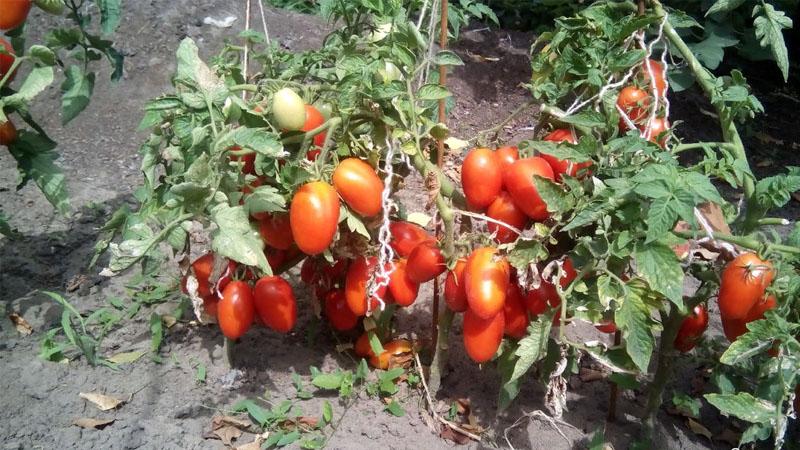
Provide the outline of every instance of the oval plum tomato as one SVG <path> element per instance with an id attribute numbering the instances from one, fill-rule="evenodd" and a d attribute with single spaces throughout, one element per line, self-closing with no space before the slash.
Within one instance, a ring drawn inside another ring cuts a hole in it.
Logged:
<path id="1" fill-rule="evenodd" d="M 516 283 L 510 283 L 507 290 L 503 313 L 505 325 L 504 330 L 504 334 L 515 339 L 520 339 L 525 336 L 529 322 L 529 316 L 523 301 L 522 293 L 519 287 Z"/>
<path id="2" fill-rule="evenodd" d="M 555 288 L 550 282 L 542 281 L 539 287 L 528 291 L 523 299 L 528 310 L 534 317 L 545 312 L 548 308 L 548 304 L 551 303 L 553 298 L 558 298 Z"/>
<path id="3" fill-rule="evenodd" d="M 628 85 L 622 89 L 617 100 L 617 106 L 622 109 L 634 123 L 645 117 L 650 104 L 650 97 L 647 92 L 632 85 Z"/>
<path id="4" fill-rule="evenodd" d="M 335 282 L 341 280 L 346 274 L 348 266 L 348 260 L 343 258 L 335 261 L 333 265 L 325 265 L 322 270 L 326 277 L 330 280 Z"/>
<path id="5" fill-rule="evenodd" d="M 487 210 L 486 215 L 491 218 L 512 226 L 520 230 L 524 229 L 528 221 L 528 217 L 516 204 L 509 193 L 502 191 Z M 494 240 L 499 243 L 510 243 L 515 241 L 519 236 L 516 232 L 506 226 L 502 226 L 492 222 L 487 222 L 487 227 L 490 233 L 495 234 Z"/>
<path id="6" fill-rule="evenodd" d="M 554 180 L 555 176 L 552 168 L 543 158 L 537 157 L 533 157 L 518 160 L 514 163 L 505 171 L 503 180 L 508 191 L 519 208 L 535 221 L 543 221 L 549 217 L 546 204 L 539 195 L 534 182 L 534 175 L 537 175 Z"/>
<path id="7" fill-rule="evenodd" d="M 335 189 L 330 185 L 321 181 L 307 183 L 300 187 L 295 194 L 290 206 L 290 222 L 291 230 L 298 248 L 306 254 L 313 255 L 321 253 L 331 245 L 336 234 L 338 226 L 340 207 L 339 199 Z"/>
<path id="8" fill-rule="evenodd" d="M 276 271 L 283 265 L 287 258 L 287 252 L 284 250 L 277 249 L 270 247 L 265 248 L 265 253 L 268 263 L 273 271 Z"/>
<path id="9" fill-rule="evenodd" d="M 289 283 L 280 277 L 274 276 L 266 276 L 261 278 L 257 281 L 253 291 L 255 307 L 258 314 L 262 322 L 267 326 L 273 330 L 282 333 L 286 333 L 294 327 L 297 317 L 297 307 L 296 300 L 291 287 Z"/>
<path id="10" fill-rule="evenodd" d="M 563 265 L 563 269 L 564 273 L 562 277 L 559 281 L 559 283 L 562 289 L 566 289 L 575 279 L 577 277 L 577 273 L 570 258 L 565 258 Z"/>
<path id="11" fill-rule="evenodd" d="M 358 317 L 352 312 L 348 306 L 344 290 L 338 289 L 328 292 L 325 296 L 325 314 L 333 329 L 340 331 L 347 331 L 352 329 L 358 324 Z"/>
<path id="12" fill-rule="evenodd" d="M 425 241 L 416 246 L 409 256 L 407 262 L 406 271 L 410 280 L 416 283 L 423 283 L 432 280 L 441 274 L 446 270 L 446 265 L 445 260 L 437 244 L 433 241 Z"/>
<path id="13" fill-rule="evenodd" d="M 494 153 L 486 148 L 480 148 L 470 151 L 462 163 L 461 180 L 463 189 L 469 207 L 478 210 L 482 210 L 489 206 L 499 194 L 502 188 L 503 178 L 500 164 Z"/>
<path id="14" fill-rule="evenodd" d="M 205 297 L 212 294 L 212 288 L 209 279 L 213 270 L 214 256 L 212 253 L 207 253 L 196 259 L 191 265 L 194 275 L 198 282 L 198 295 L 201 297 Z"/>
<path id="15" fill-rule="evenodd" d="M 288 250 L 294 242 L 289 216 L 288 214 L 268 214 L 260 223 L 259 232 L 265 244 L 280 250 Z"/>
<path id="16" fill-rule="evenodd" d="M 595 328 L 602 333 L 611 334 L 615 333 L 618 329 L 614 321 L 612 320 L 605 320 L 595 325 Z"/>
<path id="17" fill-rule="evenodd" d="M 215 289 L 216 294 L 221 295 L 222 292 L 227 285 L 233 278 L 238 266 L 235 261 L 228 261 L 227 267 L 224 270 L 216 284 Z"/>
<path id="18" fill-rule="evenodd" d="M 5 51 L 6 53 L 0 52 L 0 80 L 8 73 L 12 66 L 15 59 L 15 53 L 12 46 L 8 41 L 1 37 L 0 38 L 0 45 Z M 16 69 L 15 72 L 11 75 L 7 81 L 8 84 L 13 80 L 16 74 Z M 0 0 L 1 4 L 3 0 Z"/>
<path id="19" fill-rule="evenodd" d="M 772 281 L 774 275 L 772 265 L 769 261 L 762 260 L 754 253 L 748 252 L 740 255 L 730 262 L 723 270 L 718 298 L 720 313 L 723 318 L 737 320 L 744 320 L 750 310 L 764 295 L 766 289 Z"/>
<path id="20" fill-rule="evenodd" d="M 766 311 L 774 309 L 777 307 L 777 303 L 776 298 L 772 295 L 767 295 L 756 303 L 750 310 L 745 318 L 745 322 L 747 323 L 763 319 Z"/>
<path id="21" fill-rule="evenodd" d="M 709 320 L 707 311 L 705 305 L 696 305 L 691 314 L 684 319 L 679 330 L 674 343 L 674 347 L 681 352 L 685 353 L 691 350 L 695 345 L 697 340 L 705 331 L 708 325 Z"/>
<path id="22" fill-rule="evenodd" d="M 26 20 L 32 4 L 31 0 L 0 0 L 0 30 L 9 30 L 17 28 Z"/>
<path id="23" fill-rule="evenodd" d="M 17 131 L 13 123 L 9 120 L 5 121 L 7 122 L 0 123 L 0 145 L 5 145 L 7 146 L 11 144 L 16 140 L 17 136 Z"/>
<path id="24" fill-rule="evenodd" d="M 363 217 L 372 217 L 378 214 L 382 210 L 381 198 L 384 187 L 383 181 L 379 178 L 372 166 L 357 158 L 348 158 L 339 163 L 332 176 L 332 180 L 336 190 L 350 208 Z"/>
<path id="25" fill-rule="evenodd" d="M 304 101 L 295 91 L 289 88 L 283 88 L 275 93 L 273 99 L 272 112 L 279 128 L 292 131 L 299 130 L 303 127 L 307 119 L 307 115 Z"/>
<path id="26" fill-rule="evenodd" d="M 648 59 L 642 65 L 641 74 L 649 89 L 652 90 L 652 85 L 650 75 L 650 69 L 653 73 L 653 79 L 655 80 L 656 90 L 659 96 L 665 96 L 668 88 L 668 84 L 664 77 L 664 68 L 662 64 L 656 60 Z"/>
<path id="27" fill-rule="evenodd" d="M 736 319 L 731 319 L 721 315 L 721 320 L 723 328 L 724 333 L 729 342 L 733 342 L 740 336 L 748 331 L 744 320 Z"/>
<path id="28" fill-rule="evenodd" d="M 667 119 L 662 117 L 655 117 L 649 127 L 649 134 L 648 141 L 655 143 L 663 148 L 666 144 L 667 138 L 668 136 L 664 133 L 669 130 L 670 125 Z M 640 131 L 645 131 L 645 125 L 643 124 L 639 126 Z"/>
<path id="29" fill-rule="evenodd" d="M 307 132 L 311 131 L 324 124 L 325 119 L 321 112 L 313 105 L 305 105 L 306 121 L 300 131 Z M 323 132 L 313 136 L 313 145 L 317 147 L 322 147 L 324 143 L 327 133 Z M 319 154 L 319 150 L 311 150 L 307 152 L 307 159 L 311 161 L 315 161 L 318 154 Z"/>
<path id="30" fill-rule="evenodd" d="M 207 297 L 203 298 L 203 311 L 210 316 L 214 317 L 218 317 L 218 312 L 219 298 L 214 295 Z"/>
<path id="31" fill-rule="evenodd" d="M 556 181 L 561 181 L 562 175 L 567 175 L 573 177 L 577 175 L 578 171 L 584 168 L 590 167 L 593 163 L 589 162 L 576 163 L 566 160 L 562 160 L 554 156 L 542 153 L 540 157 L 546 160 L 553 170 Z M 558 142 L 568 142 L 572 144 L 576 144 L 576 140 L 571 131 L 566 129 L 556 129 L 543 138 L 545 141 Z"/>
<path id="32" fill-rule="evenodd" d="M 487 319 L 482 318 L 476 314 L 472 309 L 468 309 L 464 314 L 463 325 L 463 341 L 467 353 L 472 360 L 478 363 L 486 362 L 492 359 L 500 345 L 503 338 L 505 327 L 505 315 L 501 312 Z"/>
<path id="33" fill-rule="evenodd" d="M 314 282 L 317 276 L 316 269 L 317 271 L 315 260 L 311 257 L 306 257 L 301 267 L 300 276 L 302 281 L 307 284 L 310 284 Z"/>
<path id="34" fill-rule="evenodd" d="M 373 273 L 377 266 L 378 261 L 376 257 L 359 257 L 354 260 L 350 266 L 347 273 L 345 283 L 345 292 L 347 303 L 352 312 L 358 316 L 364 316 L 367 311 L 367 285 Z M 381 299 L 385 298 L 387 287 L 383 285 L 376 293 Z M 373 310 L 379 306 L 377 299 L 371 298 L 370 309 Z"/>
<path id="35" fill-rule="evenodd" d="M 505 171 L 509 166 L 519 159 L 518 147 L 514 146 L 505 146 L 496 149 L 494 153 L 496 159 L 500 167 L 501 173 Z"/>
<path id="36" fill-rule="evenodd" d="M 403 339 L 391 341 L 383 345 L 384 350 L 377 358 L 374 354 L 370 355 L 369 361 L 371 366 L 384 370 L 388 369 L 392 358 L 408 353 L 412 352 L 413 348 L 410 341 Z"/>
<path id="37" fill-rule="evenodd" d="M 502 312 L 510 279 L 510 267 L 506 259 L 498 255 L 497 249 L 489 247 L 483 247 L 473 251 L 467 260 L 464 272 L 465 290 L 470 310 L 483 319 L 488 319 Z"/>
<path id="38" fill-rule="evenodd" d="M 255 314 L 255 308 L 252 289 L 246 282 L 237 280 L 229 283 L 223 292 L 223 296 L 218 305 L 218 319 L 220 328 L 225 336 L 230 339 L 238 339 L 249 329 L 253 322 Z"/>
<path id="39" fill-rule="evenodd" d="M 404 307 L 409 306 L 414 303 L 417 297 L 419 289 L 419 283 L 415 282 L 408 276 L 406 259 L 400 259 L 394 263 L 394 269 L 391 274 L 388 289 L 395 303 Z"/>
<path id="40" fill-rule="evenodd" d="M 356 341 L 354 345 L 354 351 L 357 356 L 364 357 L 370 357 L 374 355 L 374 353 L 372 350 L 370 342 L 370 335 L 375 333 L 369 332 L 364 332 Z"/>
<path id="41" fill-rule="evenodd" d="M 468 307 L 468 303 L 465 289 L 464 270 L 466 266 L 466 259 L 461 258 L 457 261 L 453 270 L 449 272 L 445 281 L 444 294 L 445 302 L 450 309 L 455 312 L 462 312 L 466 311 Z"/>
<path id="42" fill-rule="evenodd" d="M 391 240 L 390 245 L 399 257 L 408 257 L 417 245 L 425 241 L 433 239 L 423 228 L 416 224 L 408 222 L 398 221 L 392 221 L 390 225 Z"/>

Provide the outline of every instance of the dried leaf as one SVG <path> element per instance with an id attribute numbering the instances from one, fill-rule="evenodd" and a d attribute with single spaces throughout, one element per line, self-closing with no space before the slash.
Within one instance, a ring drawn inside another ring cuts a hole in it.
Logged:
<path id="1" fill-rule="evenodd" d="M 84 393 L 82 392 L 78 394 L 82 398 L 92 403 L 99 409 L 102 411 L 106 411 L 110 410 L 115 409 L 120 406 L 127 401 L 120 399 L 102 394 L 94 393 Z"/>
<path id="2" fill-rule="evenodd" d="M 86 283 L 90 280 L 86 275 L 82 274 L 78 274 L 69 280 L 66 287 L 66 292 L 73 292 L 79 289 L 82 284 Z"/>
<path id="3" fill-rule="evenodd" d="M 108 357 L 108 361 L 115 364 L 123 364 L 135 362 L 145 354 L 148 352 L 144 350 L 140 350 L 138 351 L 123 352 L 114 355 L 109 358 Z"/>
<path id="4" fill-rule="evenodd" d="M 229 416 L 215 416 L 214 420 L 212 423 L 215 429 L 224 426 L 232 426 L 240 429 L 244 431 L 248 431 L 252 425 L 250 421 L 244 420 L 234 416 Z"/>
<path id="5" fill-rule="evenodd" d="M 698 422 L 690 418 L 689 417 L 688 422 L 689 427 L 693 433 L 703 436 L 711 440 L 713 435 L 708 429 Z"/>
<path id="6" fill-rule="evenodd" d="M 268 439 L 270 434 L 269 432 L 265 432 L 265 433 L 255 436 L 252 442 L 235 447 L 235 450 L 260 450 L 263 443 Z"/>
<path id="7" fill-rule="evenodd" d="M 441 430 L 439 434 L 441 438 L 451 441 L 459 445 L 466 445 L 470 443 L 471 439 L 467 436 L 454 430 L 448 425 L 443 425 Z"/>
<path id="8" fill-rule="evenodd" d="M 79 426 L 79 427 L 87 429 L 102 429 L 111 424 L 116 420 L 114 419 L 102 419 L 84 418 L 80 418 L 73 421 L 73 425 Z"/>
<path id="9" fill-rule="evenodd" d="M 731 234 L 731 230 L 725 219 L 724 214 L 720 206 L 714 203 L 708 202 L 704 202 L 697 206 L 698 209 L 714 230 L 720 232 L 727 234 Z"/>
<path id="10" fill-rule="evenodd" d="M 238 439 L 243 434 L 241 430 L 233 426 L 225 425 L 217 429 L 213 430 L 213 435 L 219 439 L 227 446 L 231 446 L 233 440 Z"/>
<path id="11" fill-rule="evenodd" d="M 27 336 L 33 333 L 33 329 L 31 325 L 21 316 L 17 313 L 11 313 L 8 317 L 14 325 L 17 331 L 23 336 Z"/>
<path id="12" fill-rule="evenodd" d="M 168 329 L 175 325 L 177 323 L 177 319 L 175 317 L 168 315 L 162 315 L 161 319 L 163 323 Z"/>
<path id="13" fill-rule="evenodd" d="M 581 368 L 580 370 L 579 377 L 582 382 L 590 382 L 595 381 L 602 380 L 606 378 L 606 374 L 602 371 L 592 369 L 588 368 Z"/>
<path id="14" fill-rule="evenodd" d="M 451 150 L 458 151 L 469 146 L 469 142 L 452 136 L 445 139 L 444 144 Z"/>

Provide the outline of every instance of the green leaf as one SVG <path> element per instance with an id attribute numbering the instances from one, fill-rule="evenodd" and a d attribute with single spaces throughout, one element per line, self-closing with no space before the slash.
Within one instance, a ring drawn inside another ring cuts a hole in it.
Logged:
<path id="1" fill-rule="evenodd" d="M 158 355 L 163 339 L 163 325 L 161 315 L 155 312 L 153 312 L 150 317 L 149 328 L 151 336 L 151 350 L 154 355 Z"/>
<path id="2" fill-rule="evenodd" d="M 674 197 L 670 195 L 669 197 L 660 197 L 652 201 L 648 209 L 646 222 L 648 226 L 646 244 L 663 238 L 669 232 L 673 229 L 678 219 L 679 215 Z"/>
<path id="3" fill-rule="evenodd" d="M 655 343 L 650 327 L 651 315 L 650 309 L 636 291 L 630 287 L 624 301 L 615 314 L 615 322 L 623 334 L 626 350 L 633 361 L 642 372 L 647 372 Z"/>
<path id="4" fill-rule="evenodd" d="M 7 148 L 17 161 L 18 169 L 22 177 L 17 188 L 21 188 L 28 180 L 33 180 L 47 199 L 60 213 L 65 215 L 69 213 L 70 208 L 65 177 L 58 166 L 54 162 L 59 156 L 53 150 L 56 144 L 41 135 L 30 132 L 26 130 L 21 130 L 16 140 Z"/>
<path id="5" fill-rule="evenodd" d="M 32 70 L 16 93 L 1 98 L 0 104 L 13 107 L 16 109 L 22 109 L 35 97 L 45 89 L 53 82 L 54 74 L 52 67 L 37 67 Z"/>
<path id="6" fill-rule="evenodd" d="M 515 364 L 514 369 L 509 382 L 515 381 L 524 375 L 536 361 L 541 360 L 547 353 L 547 345 L 552 322 L 548 317 L 543 317 L 529 325 L 527 331 L 527 335 L 519 341 L 515 355 L 519 357 Z"/>
<path id="7" fill-rule="evenodd" d="M 734 416 L 745 421 L 752 423 L 768 423 L 774 419 L 775 413 L 775 405 L 765 400 L 753 397 L 750 393 L 741 392 L 736 394 L 705 394 L 705 399 L 724 414 Z"/>
<path id="8" fill-rule="evenodd" d="M 634 375 L 630 374 L 614 372 L 609 375 L 609 380 L 624 389 L 636 389 L 640 387 L 640 384 Z"/>
<path id="9" fill-rule="evenodd" d="M 214 251 L 221 255 L 245 265 L 258 267 L 268 275 L 272 273 L 263 250 L 264 243 L 259 236 L 257 230 L 252 229 L 246 209 L 241 206 L 231 207 L 223 203 L 214 207 L 211 211 L 211 216 L 218 228 L 212 232 L 212 247 Z"/>
<path id="10" fill-rule="evenodd" d="M 551 180 L 534 174 L 534 183 L 538 193 L 547 206 L 547 210 L 552 213 L 564 213 L 570 210 L 574 207 L 574 198 L 558 184 Z"/>
<path id="11" fill-rule="evenodd" d="M 791 195 L 800 189 L 800 170 L 796 167 L 789 167 L 789 172 L 786 174 L 781 174 L 761 179 L 756 185 L 755 195 L 760 206 L 766 211 L 773 209 L 782 207 L 791 200 Z"/>
<path id="12" fill-rule="evenodd" d="M 544 245 L 541 242 L 533 240 L 519 240 L 508 254 L 508 260 L 511 265 L 518 270 L 522 271 L 527 270 L 530 264 L 534 264 L 544 260 L 550 255 Z"/>
<path id="13" fill-rule="evenodd" d="M 725 351 L 720 357 L 720 362 L 724 364 L 733 366 L 738 365 L 747 360 L 758 355 L 762 355 L 764 351 L 772 346 L 774 337 L 781 334 L 781 330 L 768 320 L 758 320 L 747 323 L 748 332 L 738 337 Z"/>
<path id="14" fill-rule="evenodd" d="M 370 239 L 371 237 L 367 228 L 363 221 L 352 212 L 347 209 L 346 213 L 340 215 L 346 217 L 346 222 L 349 230 L 360 235 Z"/>
<path id="15" fill-rule="evenodd" d="M 649 285 L 651 289 L 662 294 L 677 305 L 682 305 L 684 274 L 676 255 L 670 247 L 660 242 L 638 245 L 635 252 L 635 258 L 637 274 L 641 276 Z"/>
<path id="16" fill-rule="evenodd" d="M 706 34 L 705 39 L 699 42 L 687 44 L 701 63 L 709 69 L 714 70 L 717 68 L 724 58 L 724 48 L 736 45 L 739 42 L 728 29 L 708 23 L 706 27 Z"/>
<path id="17" fill-rule="evenodd" d="M 212 101 L 221 101 L 227 96 L 228 92 L 226 86 L 200 58 L 198 48 L 194 41 L 190 38 L 185 38 L 181 43 L 177 51 L 177 68 L 174 81 L 196 86 L 202 92 Z"/>
<path id="18" fill-rule="evenodd" d="M 605 127 L 605 118 L 601 113 L 589 110 L 585 110 L 576 114 L 560 118 L 558 120 L 562 122 L 590 128 L 601 127 Z"/>
<path id="19" fill-rule="evenodd" d="M 279 439 L 275 445 L 278 447 L 282 447 L 287 446 L 299 440 L 300 436 L 300 432 L 296 430 L 284 435 Z"/>
<path id="20" fill-rule="evenodd" d="M 521 378 L 511 381 L 516 361 L 517 360 L 516 351 L 518 347 L 516 343 L 510 343 L 504 347 L 497 363 L 498 371 L 501 375 L 501 387 L 498 399 L 498 409 L 502 411 L 506 409 L 519 394 L 522 380 Z"/>
<path id="21" fill-rule="evenodd" d="M 56 56 L 54 52 L 49 48 L 45 46 L 41 45 L 32 45 L 28 50 L 29 55 L 34 58 L 46 66 L 51 66 L 55 65 L 56 61 Z"/>
<path id="22" fill-rule="evenodd" d="M 747 0 L 717 0 L 708 10 L 705 15 L 706 17 L 712 14 L 721 13 L 726 13 L 730 12 L 734 10 L 743 4 Z"/>
<path id="23" fill-rule="evenodd" d="M 324 423 L 331 423 L 333 416 L 333 410 L 332 406 L 328 400 L 324 400 L 322 410 L 322 418 Z"/>
<path id="24" fill-rule="evenodd" d="M 94 73 L 84 73 L 81 67 L 77 65 L 71 65 L 65 72 L 65 79 L 61 86 L 62 94 L 62 124 L 66 125 L 85 109 L 89 102 L 93 92 L 95 77 Z"/>
<path id="25" fill-rule="evenodd" d="M 281 212 L 286 210 L 286 203 L 285 199 L 274 186 L 259 186 L 250 194 L 245 197 L 245 207 L 249 214 L 261 212 Z"/>
<path id="26" fill-rule="evenodd" d="M 344 379 L 344 374 L 340 372 L 338 373 L 322 373 L 317 375 L 313 377 L 311 381 L 313 385 L 321 389 L 332 390 L 339 389 Z"/>
<path id="27" fill-rule="evenodd" d="M 270 411 L 263 408 L 250 399 L 246 399 L 235 403 L 232 409 L 237 412 L 242 412 L 246 411 L 253 421 L 263 426 L 273 419 L 275 415 Z"/>
<path id="28" fill-rule="evenodd" d="M 199 363 L 197 366 L 196 371 L 195 378 L 198 383 L 205 383 L 207 374 L 207 370 L 205 365 L 203 363 Z"/>
<path id="29" fill-rule="evenodd" d="M 700 411 L 702 404 L 700 400 L 689 396 L 683 393 L 675 393 L 672 398 L 672 402 L 675 407 L 685 415 L 696 419 L 700 417 Z"/>
<path id="30" fill-rule="evenodd" d="M 418 92 L 417 96 L 419 100 L 437 100 L 446 98 L 452 95 L 447 89 L 438 84 L 426 84 L 421 87 Z"/>
<path id="31" fill-rule="evenodd" d="M 753 12 L 756 37 L 760 40 L 761 47 L 770 47 L 773 56 L 786 82 L 788 78 L 789 62 L 788 53 L 783 35 L 783 29 L 792 28 L 792 20 L 788 17 L 786 17 L 784 12 L 775 10 L 774 6 L 768 3 L 763 2 L 759 5 L 756 5 Z"/>
<path id="32" fill-rule="evenodd" d="M 60 15 L 63 11 L 65 6 L 63 0 L 34 0 L 34 4 L 39 8 L 51 14 L 56 15 Z"/>
<path id="33" fill-rule="evenodd" d="M 135 362 L 145 354 L 148 352 L 144 350 L 140 350 L 138 351 L 134 351 L 119 353 L 112 356 L 108 358 L 108 361 L 115 364 L 127 364 Z"/>
<path id="34" fill-rule="evenodd" d="M 121 19 L 121 0 L 96 0 L 101 13 L 101 23 L 102 29 L 105 34 L 110 34 L 114 32 L 119 24 Z"/>
<path id="35" fill-rule="evenodd" d="M 376 333 L 372 332 L 368 333 L 369 342 L 371 349 L 375 355 L 381 355 L 384 351 L 382 344 Z"/>
<path id="36" fill-rule="evenodd" d="M 283 151 L 283 146 L 278 135 L 266 128 L 256 128 L 240 127 L 233 130 L 220 140 L 219 146 L 226 148 L 236 145 L 244 149 L 249 149 L 268 157 L 275 158 L 281 155 Z"/>
<path id="37" fill-rule="evenodd" d="M 397 417 L 403 417 L 406 413 L 405 411 L 399 403 L 393 399 L 385 408 L 389 413 Z"/>
<path id="38" fill-rule="evenodd" d="M 464 64 L 460 57 L 452 51 L 446 50 L 442 50 L 437 53 L 434 58 L 434 63 L 438 65 L 445 66 L 463 66 Z"/>

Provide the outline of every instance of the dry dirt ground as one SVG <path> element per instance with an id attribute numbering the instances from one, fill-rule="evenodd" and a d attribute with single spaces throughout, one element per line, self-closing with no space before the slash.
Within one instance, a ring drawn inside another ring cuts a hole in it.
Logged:
<path id="1" fill-rule="evenodd" d="M 169 79 L 175 68 L 174 51 L 183 37 L 195 38 L 204 56 L 213 55 L 225 39 L 233 38 L 243 25 L 243 9 L 220 1 L 152 0 L 125 3 L 125 18 L 115 39 L 126 56 L 124 79 L 112 86 L 105 72 L 99 76 L 92 103 L 82 115 L 66 128 L 60 126 L 57 86 L 50 87 L 33 110 L 58 142 L 75 213 L 68 219 L 57 216 L 34 188 L 15 189 L 16 172 L 8 154 L 0 150 L 0 204 L 22 236 L 14 242 L 0 237 L 0 304 L 2 336 L 0 343 L 0 427 L 3 448 L 222 448 L 221 442 L 204 438 L 215 410 L 225 410 L 241 398 L 263 396 L 275 402 L 295 396 L 290 373 L 298 373 L 307 385 L 310 367 L 355 369 L 353 358 L 335 351 L 336 340 L 324 327 L 311 346 L 306 345 L 308 330 L 316 324 L 310 312 L 302 310 L 297 331 L 285 336 L 259 329 L 249 333 L 238 346 L 235 358 L 242 375 L 236 377 L 225 366 L 221 345 L 222 339 L 218 329 L 179 323 L 167 332 L 161 364 L 144 357 L 118 371 L 88 365 L 81 359 L 65 364 L 49 363 L 37 357 L 39 343 L 45 331 L 59 324 L 62 308 L 38 291 L 47 290 L 62 292 L 81 274 L 87 278 L 66 297 L 81 313 L 96 310 L 113 297 L 127 298 L 130 275 L 108 280 L 86 268 L 99 227 L 110 212 L 123 203 L 132 203 L 132 192 L 140 181 L 138 147 L 146 135 L 136 132 L 145 100 L 170 90 Z M 585 448 L 592 434 L 602 428 L 615 448 L 626 448 L 637 430 L 645 399 L 641 392 L 624 391 L 620 398 L 618 422 L 605 424 L 609 384 L 570 377 L 566 425 L 555 427 L 543 420 L 525 418 L 523 414 L 544 409 L 542 386 L 530 379 L 511 408 L 499 414 L 495 405 L 499 378 L 493 363 L 478 367 L 464 356 L 458 320 L 452 338 L 452 351 L 440 398 L 449 405 L 452 399 L 469 398 L 478 423 L 489 430 L 483 442 L 470 444 L 470 448 L 506 447 L 542 449 Z M 454 49 L 468 64 L 455 71 L 450 83 L 459 101 L 450 119 L 456 136 L 467 137 L 498 122 L 528 97 L 520 85 L 529 77 L 528 55 L 532 34 L 500 31 L 466 31 Z M 335 397 L 320 396 L 297 404 L 309 415 L 319 415 L 323 398 L 333 403 L 336 430 L 327 429 L 329 448 L 437 449 L 455 446 L 431 432 L 420 413 L 424 401 L 416 390 L 399 395 L 408 414 L 398 418 L 384 412 L 381 401 L 363 395 L 347 409 Z M 317 18 L 269 9 L 266 16 L 272 36 L 289 49 L 301 49 L 320 44 L 324 26 Z M 109 334 L 102 347 L 104 355 L 149 348 L 148 312 Z M 683 420 L 661 413 L 659 449 L 726 447 L 690 432 Z M 77 394 L 95 391 L 126 398 L 132 394 L 129 402 L 115 411 L 98 412 Z M 415 330 L 423 335 L 431 317 L 424 307 L 400 314 L 397 328 Z M 70 424 L 78 417 L 114 418 L 115 422 L 102 430 L 84 430 Z M 514 140 L 530 134 L 536 116 L 533 111 L 510 123 Z M 4 317 L 12 312 L 20 313 L 34 328 L 33 335 L 21 337 Z M 205 16 L 220 18 L 230 15 L 240 18 L 230 30 L 201 25 Z M 722 430 L 714 412 L 705 408 L 703 419 L 715 434 Z M 200 363 L 209 369 L 205 384 L 195 383 L 195 367 Z M 30 28 L 46 26 L 50 20 L 34 12 Z M 687 387 L 695 370 L 687 365 L 680 387 Z M 678 108 L 676 114 L 695 117 L 691 108 Z M 303 305 L 309 293 L 299 286 L 297 295 Z M 783 136 L 786 146 L 791 146 L 795 136 Z M 419 198 L 420 192 L 409 192 L 405 199 Z M 504 430 L 516 422 L 517 426 L 504 437 Z M 168 311 L 175 305 L 161 305 L 159 311 Z M 253 437 L 245 435 L 237 443 L 249 442 Z M 592 332 L 572 327 L 579 335 Z"/>

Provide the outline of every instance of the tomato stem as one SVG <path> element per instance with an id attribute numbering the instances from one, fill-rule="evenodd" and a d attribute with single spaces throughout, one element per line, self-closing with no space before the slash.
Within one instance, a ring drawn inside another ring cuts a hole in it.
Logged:
<path id="1" fill-rule="evenodd" d="M 504 119 L 499 123 L 491 128 L 479 131 L 474 139 L 477 145 L 481 146 L 487 143 L 482 140 L 485 135 L 495 135 L 493 140 L 497 140 L 497 135 L 501 129 L 517 116 L 529 108 L 539 103 L 534 99 L 529 99 L 529 100 L 514 110 Z"/>
<path id="2" fill-rule="evenodd" d="M 436 394 L 441 385 L 441 379 L 444 368 L 448 358 L 449 342 L 449 336 L 450 330 L 454 316 L 454 312 L 445 305 L 442 305 L 439 317 L 438 331 L 436 339 L 437 343 L 434 352 L 429 375 L 428 384 L 432 397 L 436 398 Z"/>
<path id="3" fill-rule="evenodd" d="M 701 149 L 709 147 L 716 147 L 721 149 L 725 149 L 731 151 L 735 151 L 735 145 L 725 142 L 698 142 L 694 143 L 680 144 L 672 147 L 672 153 L 677 154 L 685 151 L 692 150 Z"/>
<path id="4" fill-rule="evenodd" d="M 230 369 L 234 368 L 234 348 L 236 343 L 234 340 L 224 337 L 223 346 L 223 351 L 227 367 Z"/>
<path id="5" fill-rule="evenodd" d="M 322 177 L 322 169 L 326 163 L 330 148 L 333 141 L 333 136 L 338 128 L 341 124 L 341 120 L 338 116 L 330 119 L 324 124 L 317 128 L 319 128 L 327 125 L 328 133 L 327 133 L 321 150 L 316 161 L 316 167 L 321 180 Z M 316 129 L 307 132 L 304 140 L 310 139 L 310 136 L 313 136 Z"/>
<path id="6" fill-rule="evenodd" d="M 719 240 L 737 245 L 741 247 L 756 251 L 764 249 L 768 251 L 775 251 L 793 254 L 800 254 L 800 247 L 786 245 L 773 243 L 763 243 L 753 238 L 739 236 L 735 236 L 723 233 L 714 233 L 714 238 Z M 673 231 L 673 235 L 686 239 L 695 239 L 700 235 L 706 233 L 701 230 L 695 230 L 691 231 Z"/>
<path id="7" fill-rule="evenodd" d="M 4 86 L 15 72 L 18 67 L 24 59 L 28 59 L 28 57 L 18 57 L 12 54 L 11 55 L 14 59 L 10 68 L 0 81 L 0 89 Z"/>

